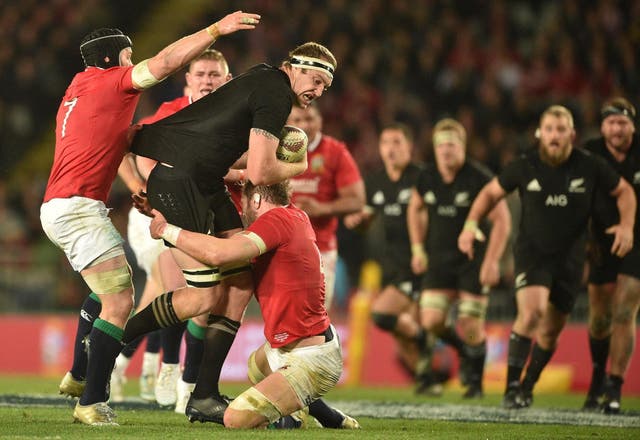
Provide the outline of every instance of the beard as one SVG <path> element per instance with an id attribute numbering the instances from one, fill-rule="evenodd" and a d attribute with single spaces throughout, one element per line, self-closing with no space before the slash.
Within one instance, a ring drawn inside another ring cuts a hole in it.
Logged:
<path id="1" fill-rule="evenodd" d="M 547 164 L 553 167 L 559 166 L 566 161 L 570 154 L 572 149 L 571 145 L 567 145 L 560 147 L 554 147 L 553 153 L 550 154 L 546 146 L 540 145 L 539 152 L 541 160 Z"/>

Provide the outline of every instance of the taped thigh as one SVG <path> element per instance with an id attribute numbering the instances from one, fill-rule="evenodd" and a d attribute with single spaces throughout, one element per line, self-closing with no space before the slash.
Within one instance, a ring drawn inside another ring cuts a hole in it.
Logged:
<path id="1" fill-rule="evenodd" d="M 446 313 L 450 306 L 450 300 L 449 296 L 445 294 L 441 294 L 433 293 L 429 291 L 423 291 L 422 295 L 420 299 L 420 309 L 433 309 L 442 311 Z"/>
<path id="2" fill-rule="evenodd" d="M 229 405 L 229 408 L 238 411 L 250 411 L 262 415 L 271 423 L 279 419 L 282 415 L 281 411 L 262 393 L 254 387 L 251 387 L 233 400 Z"/>
<path id="3" fill-rule="evenodd" d="M 486 301 L 483 301 L 482 298 L 464 298 L 460 300 L 458 308 L 458 312 L 459 316 L 466 316 L 474 318 L 484 319 L 486 315 L 487 305 Z"/>
<path id="4" fill-rule="evenodd" d="M 97 272 L 83 275 L 84 280 L 91 290 L 97 294 L 111 294 L 121 292 L 132 287 L 131 272 L 129 266 L 125 264 L 123 266 L 110 270 L 102 272 Z"/>

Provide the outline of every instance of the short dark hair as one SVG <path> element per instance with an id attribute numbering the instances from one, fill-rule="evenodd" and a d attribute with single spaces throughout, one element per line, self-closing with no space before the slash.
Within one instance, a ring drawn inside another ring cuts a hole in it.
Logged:
<path id="1" fill-rule="evenodd" d="M 634 106 L 626 99 L 622 97 L 614 97 L 606 101 L 601 108 L 601 120 L 604 120 L 607 116 L 614 115 L 621 115 L 626 116 L 632 121 L 634 121 L 636 116 L 636 110 Z"/>
<path id="2" fill-rule="evenodd" d="M 411 143 L 413 143 L 414 139 L 413 133 L 411 129 L 407 124 L 400 122 L 393 122 L 384 126 L 381 132 L 387 130 L 397 130 L 403 133 L 406 139 Z"/>
<path id="3" fill-rule="evenodd" d="M 276 205 L 287 206 L 290 202 L 290 192 L 289 181 L 287 180 L 271 185 L 254 185 L 251 181 L 247 180 L 243 189 L 244 195 L 249 199 L 256 193 L 260 195 L 264 200 Z"/>

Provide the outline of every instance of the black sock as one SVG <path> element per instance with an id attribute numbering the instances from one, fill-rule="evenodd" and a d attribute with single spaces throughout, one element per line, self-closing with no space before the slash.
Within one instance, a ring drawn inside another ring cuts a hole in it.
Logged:
<path id="1" fill-rule="evenodd" d="M 508 358 L 507 385 L 517 382 L 519 383 L 523 369 L 529 356 L 529 353 L 531 349 L 531 339 L 527 337 L 519 335 L 512 331 L 509 338 Z"/>
<path id="2" fill-rule="evenodd" d="M 102 402 L 106 402 L 108 398 L 108 388 L 111 375 L 117 355 L 123 348 L 121 343 L 122 329 L 108 322 L 101 319 L 96 319 L 92 330 L 89 336 L 89 350 L 86 382 L 86 386 L 79 402 L 82 406 Z"/>
<path id="3" fill-rule="evenodd" d="M 533 347 L 530 360 L 522 385 L 523 389 L 531 391 L 538 380 L 542 371 L 549 361 L 556 349 L 546 350 L 542 349 L 536 342 Z"/>
<path id="4" fill-rule="evenodd" d="M 344 418 L 339 412 L 329 406 L 321 399 L 317 399 L 309 405 L 309 414 L 318 420 L 323 427 L 336 429 L 340 427 Z"/>
<path id="5" fill-rule="evenodd" d="M 241 323 L 222 316 L 210 315 L 209 320 L 209 325 L 206 331 L 204 342 L 203 358 L 199 369 L 197 381 L 192 396 L 198 399 L 219 395 L 219 380 L 222 367 L 235 338 L 239 327 Z"/>
<path id="6" fill-rule="evenodd" d="M 302 423 L 301 421 L 294 419 L 291 415 L 287 415 L 282 417 L 275 422 L 273 422 L 272 427 L 278 429 L 296 429 L 301 427 Z"/>
<path id="7" fill-rule="evenodd" d="M 160 330 L 162 351 L 162 362 L 166 364 L 178 364 L 183 333 L 186 327 L 186 322 L 182 322 Z"/>
<path id="8" fill-rule="evenodd" d="M 440 339 L 447 344 L 454 348 L 459 354 L 463 352 L 464 347 L 464 343 L 458 334 L 455 328 L 451 327 L 445 327 L 444 331 L 436 336 Z"/>
<path id="9" fill-rule="evenodd" d="M 161 345 L 161 335 L 159 330 L 151 332 L 147 334 L 147 339 L 145 351 L 149 353 L 159 353 Z"/>
<path id="10" fill-rule="evenodd" d="M 124 347 L 121 352 L 125 357 L 130 358 L 134 355 L 135 351 L 137 350 L 144 338 L 144 336 L 139 336 L 131 342 Z"/>
<path id="11" fill-rule="evenodd" d="M 190 320 L 189 319 L 187 326 L 187 330 L 185 333 L 185 338 L 186 348 L 184 368 L 182 378 L 184 382 L 191 383 L 196 383 L 200 365 L 202 361 L 204 348 L 204 340 L 206 329 L 197 325 Z"/>
<path id="12" fill-rule="evenodd" d="M 469 375 L 468 380 L 470 385 L 482 386 L 482 382 L 486 356 L 486 340 L 478 344 L 473 346 L 466 344 L 464 348 L 466 361 L 469 362 Z"/>
<path id="13" fill-rule="evenodd" d="M 593 336 L 589 335 L 589 345 L 592 362 L 592 376 L 588 394 L 594 396 L 599 395 L 602 390 L 606 375 L 606 367 L 610 343 L 610 335 L 602 339 L 595 339 Z"/>
<path id="14" fill-rule="evenodd" d="M 76 333 L 74 345 L 73 360 L 72 366 L 70 372 L 75 379 L 84 380 L 86 376 L 87 368 L 87 350 L 85 340 L 92 330 L 94 321 L 99 315 L 101 311 L 101 303 L 98 296 L 92 292 L 85 300 L 81 308 Z"/>
<path id="15" fill-rule="evenodd" d="M 175 313 L 172 303 L 172 298 L 173 292 L 169 292 L 156 298 L 146 307 L 137 313 L 129 319 L 124 330 L 123 343 L 127 344 L 133 341 L 137 337 L 158 329 L 167 327 L 181 322 Z"/>

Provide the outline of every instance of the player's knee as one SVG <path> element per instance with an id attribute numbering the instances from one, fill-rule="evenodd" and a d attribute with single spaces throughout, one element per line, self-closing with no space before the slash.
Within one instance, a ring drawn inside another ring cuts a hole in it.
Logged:
<path id="1" fill-rule="evenodd" d="M 538 308 L 532 308 L 520 311 L 518 319 L 520 322 L 528 331 L 532 331 L 536 329 L 541 321 L 544 311 Z"/>
<path id="2" fill-rule="evenodd" d="M 255 388 L 251 387 L 240 395 L 230 403 L 224 415 L 224 421 L 225 427 L 232 428 L 250 428 L 260 426 L 277 420 L 281 417 L 281 413 L 275 405 L 262 393 Z"/>
<path id="3" fill-rule="evenodd" d="M 609 310 L 608 312 L 601 314 L 592 314 L 589 320 L 589 334 L 597 339 L 601 339 L 605 337 L 610 334 L 611 330 L 612 320 L 612 314 Z"/>
<path id="4" fill-rule="evenodd" d="M 386 331 L 391 332 L 395 330 L 397 323 L 398 318 L 394 315 L 374 312 L 371 315 L 373 321 L 377 327 Z"/>
<path id="5" fill-rule="evenodd" d="M 481 299 L 477 298 L 464 298 L 460 301 L 458 309 L 459 316 L 483 321 L 485 319 L 487 307 L 487 302 Z"/>

